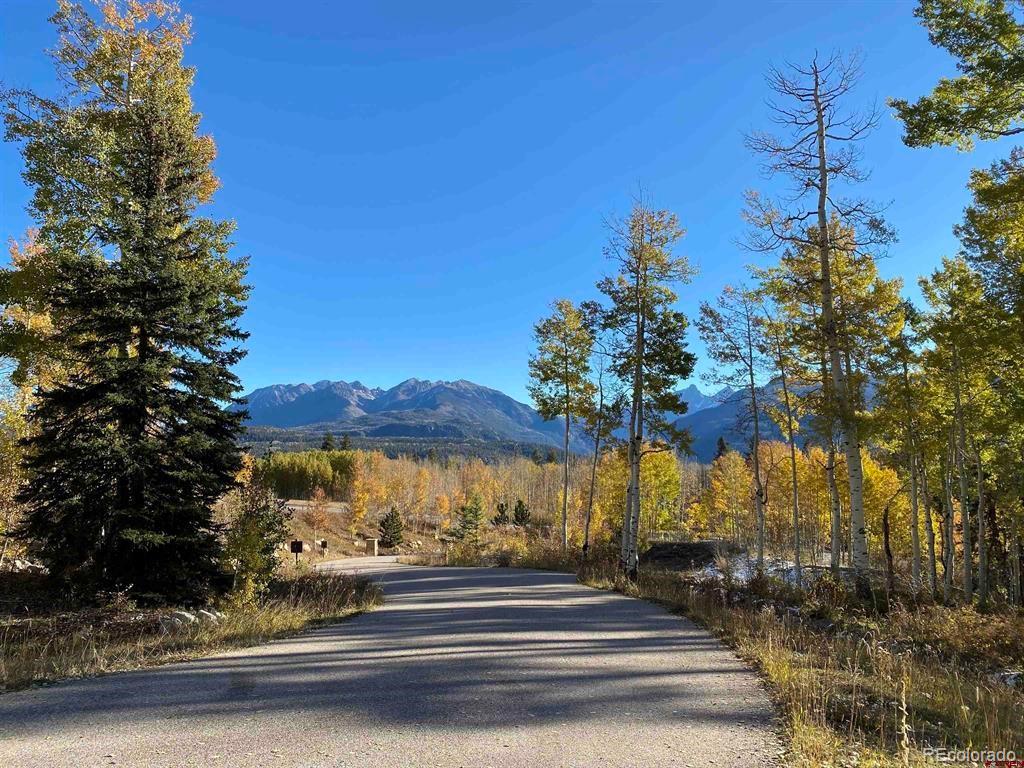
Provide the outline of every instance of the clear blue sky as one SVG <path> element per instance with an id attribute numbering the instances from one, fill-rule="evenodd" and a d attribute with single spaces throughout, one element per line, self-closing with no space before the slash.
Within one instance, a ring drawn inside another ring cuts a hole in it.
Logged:
<path id="1" fill-rule="evenodd" d="M 625 212 L 640 181 L 659 206 L 675 210 L 688 230 L 683 249 L 702 270 L 699 279 L 681 291 L 681 307 L 689 314 L 758 257 L 740 251 L 742 190 L 766 185 L 742 143 L 743 132 L 766 125 L 763 74 L 769 62 L 805 61 L 815 50 L 860 49 L 866 61 L 861 100 L 919 96 L 953 69 L 952 61 L 929 43 L 908 2 L 685 3 L 681 2 L 439 2 L 375 3 L 237 0 L 182 0 L 194 21 L 195 40 L 186 57 L 198 69 L 194 99 L 220 149 L 216 167 L 223 185 L 210 212 L 238 222 L 236 254 L 250 256 L 253 293 L 243 325 L 251 334 L 248 356 L 238 369 L 247 390 L 272 383 L 344 378 L 387 387 L 407 377 L 470 379 L 524 399 L 532 326 L 555 297 L 592 298 L 595 281 L 609 268 L 601 254 L 604 216 Z M 902 275 L 911 284 L 957 246 L 950 229 L 962 215 L 968 171 L 1006 153 L 1006 145 L 985 145 L 969 156 L 949 149 L 910 150 L 901 145 L 899 126 L 886 110 L 882 125 L 864 148 L 873 174 L 863 193 L 891 204 L 887 215 L 901 238 L 881 267 L 886 276 Z M 56 78 L 43 51 L 55 42 L 48 0 L 4 0 L 0 15 L 0 72 L 6 84 L 54 94 Z M 0 235 L 17 236 L 30 224 L 16 147 L 0 145 Z"/>

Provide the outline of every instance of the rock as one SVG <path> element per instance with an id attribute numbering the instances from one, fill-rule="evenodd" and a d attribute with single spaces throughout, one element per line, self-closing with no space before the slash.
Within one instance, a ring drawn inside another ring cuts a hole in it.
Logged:
<path id="1" fill-rule="evenodd" d="M 208 610 L 199 610 L 197 613 L 197 617 L 201 622 L 216 623 L 220 620 L 216 613 Z"/>
<path id="2" fill-rule="evenodd" d="M 165 616 L 160 618 L 160 626 L 163 631 L 169 633 L 180 629 L 183 625 L 180 619 L 173 616 Z"/>
<path id="3" fill-rule="evenodd" d="M 1012 688 L 1020 688 L 1024 687 L 1024 670 L 1006 670 L 990 675 L 990 681 L 1002 684 Z"/>
<path id="4" fill-rule="evenodd" d="M 170 614 L 171 617 L 177 619 L 184 625 L 193 624 L 197 622 L 198 620 L 194 614 L 183 610 L 176 610 Z"/>

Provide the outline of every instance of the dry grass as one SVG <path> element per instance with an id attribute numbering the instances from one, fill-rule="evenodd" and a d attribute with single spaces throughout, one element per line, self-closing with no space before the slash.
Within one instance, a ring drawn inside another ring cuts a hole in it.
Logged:
<path id="1" fill-rule="evenodd" d="M 160 617 L 169 614 L 169 610 L 138 610 L 128 600 L 116 599 L 104 607 L 23 618 L 0 619 L 0 691 L 23 688 L 33 684 L 67 678 L 92 676 L 192 658 L 227 648 L 252 645 L 355 614 L 381 603 L 380 589 L 366 578 L 337 574 L 312 572 L 285 576 L 273 584 L 267 596 L 253 605 L 223 605 L 227 617 L 218 623 L 194 623 L 169 632 L 161 627 Z"/>

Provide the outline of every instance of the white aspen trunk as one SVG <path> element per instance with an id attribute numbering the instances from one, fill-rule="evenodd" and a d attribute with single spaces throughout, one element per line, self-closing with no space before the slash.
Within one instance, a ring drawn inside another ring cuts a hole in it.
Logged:
<path id="1" fill-rule="evenodd" d="M 799 489 L 797 469 L 795 438 L 795 429 L 792 405 L 789 391 L 784 358 L 781 345 L 777 344 L 777 357 L 787 422 L 787 437 L 789 449 L 791 469 L 792 514 L 794 555 L 794 571 L 797 586 L 802 586 L 800 521 L 799 514 Z"/>
<path id="2" fill-rule="evenodd" d="M 856 575 L 858 591 L 863 593 L 869 590 L 867 537 L 863 497 L 863 476 L 860 440 L 846 377 L 843 368 L 834 313 L 833 292 L 831 280 L 831 247 L 827 212 L 829 176 L 824 111 L 820 97 L 820 77 L 815 64 L 813 97 L 815 102 L 818 161 L 818 197 L 817 216 L 820 260 L 823 328 L 829 359 L 835 398 L 839 413 L 841 441 L 846 459 L 850 500 L 851 563 Z"/>
<path id="3" fill-rule="evenodd" d="M 931 513 L 931 499 L 928 488 L 927 463 L 922 456 L 919 466 L 922 493 L 924 498 L 924 510 L 928 551 L 928 570 L 929 586 L 933 599 L 937 597 L 937 574 L 935 540 L 934 522 Z"/>
<path id="4" fill-rule="evenodd" d="M 921 587 L 921 554 L 919 524 L 919 506 L 917 476 L 916 456 L 912 449 L 910 453 L 909 474 L 911 505 L 911 545 L 912 551 L 911 574 L 912 587 L 915 592 L 919 591 Z"/>
<path id="5" fill-rule="evenodd" d="M 944 584 L 943 595 L 946 602 L 950 601 L 952 589 L 954 562 L 953 519 L 953 503 L 949 462 L 947 461 L 943 471 L 945 502 L 945 509 L 944 532 L 946 547 L 944 555 Z M 951 435 L 951 449 L 952 447 L 952 433 Z"/>
<path id="6" fill-rule="evenodd" d="M 759 425 L 759 413 L 755 382 L 752 363 L 748 367 L 748 382 L 751 411 L 753 422 L 753 442 L 751 454 L 753 468 L 755 507 L 758 528 L 757 537 L 757 557 L 756 566 L 758 571 L 763 570 L 764 564 L 766 523 L 765 518 L 765 497 L 763 485 L 761 479 L 759 455 L 760 436 Z"/>
<path id="7" fill-rule="evenodd" d="M 568 522 L 567 517 L 569 482 L 569 459 L 570 417 L 567 404 L 565 422 L 563 448 L 564 453 L 563 470 L 562 527 L 562 550 L 568 549 Z"/>
<path id="8" fill-rule="evenodd" d="M 588 556 L 590 543 L 589 537 L 596 486 L 596 475 L 600 451 L 600 436 L 603 424 L 600 415 L 596 422 L 596 428 L 589 484 L 588 504 L 585 522 L 582 552 L 584 560 Z M 599 414 L 603 404 L 603 390 L 599 395 Z"/>
<path id="9" fill-rule="evenodd" d="M 968 492 L 968 481 L 965 470 L 964 461 L 966 450 L 966 437 L 960 393 L 959 354 L 954 346 L 953 353 L 954 398 L 956 429 L 955 464 L 958 475 L 960 490 L 961 532 L 962 538 L 963 560 L 962 582 L 965 601 L 970 602 L 973 598 L 973 591 L 971 525 Z"/>
<path id="10" fill-rule="evenodd" d="M 842 538 L 841 533 L 841 519 L 842 515 L 841 500 L 835 474 L 836 458 L 836 452 L 834 446 L 830 446 L 828 461 L 826 468 L 831 514 L 830 557 L 830 565 L 833 575 L 838 577 L 841 561 Z"/>
<path id="11" fill-rule="evenodd" d="M 627 445 L 627 459 L 630 469 L 623 517 L 620 547 L 620 565 L 623 571 L 626 571 L 628 563 L 629 539 L 629 531 L 632 519 L 632 500 L 634 493 L 634 484 L 632 471 L 633 463 L 633 455 L 635 448 L 635 415 L 631 415 L 629 437 Z"/>

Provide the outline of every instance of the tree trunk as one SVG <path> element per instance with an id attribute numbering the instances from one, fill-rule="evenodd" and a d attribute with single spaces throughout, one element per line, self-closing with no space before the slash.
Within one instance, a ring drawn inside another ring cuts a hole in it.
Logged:
<path id="1" fill-rule="evenodd" d="M 951 469 L 947 460 L 943 469 L 945 504 L 944 536 L 946 548 L 944 555 L 944 587 L 943 591 L 944 601 L 948 602 L 951 598 L 954 563 L 953 518 L 953 509 Z M 954 450 L 952 444 L 952 432 L 951 434 L 950 449 Z"/>
<path id="2" fill-rule="evenodd" d="M 1018 607 L 1022 604 L 1022 597 L 1021 590 L 1022 586 L 1021 573 L 1021 550 L 1020 531 L 1021 523 L 1019 519 L 1013 524 L 1012 557 L 1010 570 L 1011 586 L 1011 602 Z"/>
<path id="3" fill-rule="evenodd" d="M 912 587 L 915 592 L 919 591 L 921 587 L 921 554 L 919 524 L 919 507 L 916 458 L 916 454 L 910 449 L 909 476 L 911 504 L 911 552 L 912 556 L 911 567 L 911 577 Z"/>
<path id="4" fill-rule="evenodd" d="M 987 517 L 985 506 L 986 502 L 984 491 L 983 467 L 979 450 L 975 448 L 975 458 L 977 467 L 978 529 L 978 596 L 981 604 L 986 604 L 989 596 L 987 535 L 986 529 Z"/>
<path id="5" fill-rule="evenodd" d="M 902 372 L 907 419 L 906 428 L 906 446 L 909 458 L 909 476 L 911 500 L 912 587 L 915 592 L 919 591 L 921 587 L 921 555 L 919 521 L 918 476 L 918 457 L 916 446 L 914 416 L 915 412 L 910 380 L 908 361 L 904 358 L 902 362 Z"/>
<path id="6" fill-rule="evenodd" d="M 934 523 L 931 513 L 931 499 L 928 486 L 927 463 L 922 456 L 919 467 L 922 491 L 924 498 L 924 508 L 928 554 L 928 567 L 929 587 L 933 599 L 937 598 L 937 574 L 935 540 Z"/>
<path id="7" fill-rule="evenodd" d="M 582 556 L 585 561 L 588 556 L 590 543 L 589 538 L 596 485 L 596 475 L 600 451 L 602 420 L 599 416 L 596 422 L 596 427 L 593 453 L 589 485 L 588 503 L 585 521 L 582 551 Z M 603 404 L 603 393 L 599 389 L 599 414 Z"/>
<path id="8" fill-rule="evenodd" d="M 841 500 L 835 475 L 836 461 L 836 453 L 834 445 L 830 443 L 826 473 L 830 500 L 831 518 L 830 555 L 830 565 L 833 575 L 838 578 L 841 560 L 841 512 Z"/>
<path id="9" fill-rule="evenodd" d="M 965 470 L 964 459 L 966 452 L 966 436 L 960 392 L 960 369 L 958 352 L 954 346 L 953 353 L 954 396 L 956 431 L 955 464 L 959 478 L 962 544 L 963 554 L 963 570 L 962 577 L 965 602 L 970 602 L 973 598 L 972 553 L 970 510 L 968 495 L 968 481 Z"/>
<path id="10" fill-rule="evenodd" d="M 563 468 L 562 521 L 562 548 L 564 552 L 568 547 L 568 522 L 567 517 L 569 482 L 569 450 L 570 428 L 571 418 L 568 409 L 568 402 L 565 418 L 563 449 L 564 453 Z"/>
<path id="11" fill-rule="evenodd" d="M 887 504 L 883 512 L 883 544 L 886 568 L 886 581 L 888 596 L 890 600 L 895 593 L 895 584 L 893 558 L 890 541 L 890 525 L 889 521 L 890 505 Z"/>
<path id="12" fill-rule="evenodd" d="M 795 429 L 792 405 L 788 387 L 785 363 L 781 346 L 777 344 L 779 370 L 787 423 L 787 436 L 789 449 L 791 470 L 792 512 L 794 554 L 794 572 L 797 586 L 802 586 L 800 521 L 799 516 L 799 489 L 797 469 L 795 438 Z"/>
<path id="13" fill-rule="evenodd" d="M 757 556 L 756 567 L 759 572 L 764 569 L 765 538 L 766 527 L 765 518 L 765 495 L 760 473 L 759 448 L 760 443 L 759 410 L 752 364 L 748 369 L 748 381 L 750 404 L 753 423 L 753 443 L 751 453 L 754 481 L 755 508 L 758 528 L 757 537 Z"/>
<path id="14" fill-rule="evenodd" d="M 863 474 L 860 451 L 860 441 L 847 381 L 842 364 L 834 308 L 833 289 L 831 279 L 831 246 L 827 212 L 829 177 L 824 110 L 820 96 L 820 75 L 815 64 L 813 97 L 815 102 L 818 161 L 818 197 L 817 214 L 821 284 L 823 334 L 828 352 L 835 398 L 839 413 L 841 440 L 846 459 L 850 499 L 851 553 L 852 565 L 856 576 L 858 593 L 869 593 L 867 539 L 863 497 Z"/>

